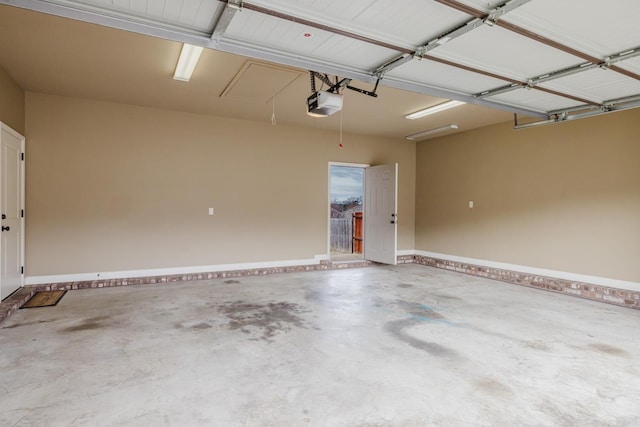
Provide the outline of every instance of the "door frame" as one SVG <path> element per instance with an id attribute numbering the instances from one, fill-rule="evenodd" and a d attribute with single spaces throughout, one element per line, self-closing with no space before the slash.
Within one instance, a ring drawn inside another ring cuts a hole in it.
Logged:
<path id="1" fill-rule="evenodd" d="M 21 229 L 20 234 L 20 265 L 23 267 L 20 275 L 20 287 L 24 287 L 25 281 L 25 220 L 26 216 L 25 203 L 25 169 L 26 157 L 25 153 L 26 151 L 25 136 L 24 136 L 3 122 L 0 122 L 0 128 L 20 140 L 21 157 L 19 174 L 20 184 L 20 208 L 23 213 L 20 219 L 20 225 Z M 2 256 L 2 249 L 0 246 L 0 256 Z M 6 296 L 2 296 L 3 300 Z"/>
<path id="2" fill-rule="evenodd" d="M 25 246 L 26 211 L 25 207 L 26 203 L 25 169 L 26 161 L 26 137 L 21 135 L 21 146 L 22 154 L 20 178 L 21 180 L 20 191 L 21 195 L 21 208 L 22 212 L 21 219 L 21 246 L 20 250 L 21 254 L 21 264 L 22 268 L 21 271 L 20 288 L 24 287 L 25 281 L 25 275 L 26 267 L 25 263 L 26 259 Z"/>
<path id="3" fill-rule="evenodd" d="M 370 164 L 355 163 L 341 162 L 335 162 L 329 161 L 327 171 L 328 172 L 327 179 L 328 186 L 327 189 L 327 198 L 328 202 L 327 213 L 327 259 L 330 260 L 331 258 L 331 166 L 337 166 L 350 167 L 366 169 L 366 168 L 370 167 Z M 363 198 L 362 202 L 364 208 L 365 200 L 365 184 L 363 181 Z M 367 239 L 364 232 L 364 222 L 363 223 L 363 239 Z M 366 221 L 366 217 L 362 220 Z M 363 258 L 364 256 L 364 250 L 363 252 Z"/>

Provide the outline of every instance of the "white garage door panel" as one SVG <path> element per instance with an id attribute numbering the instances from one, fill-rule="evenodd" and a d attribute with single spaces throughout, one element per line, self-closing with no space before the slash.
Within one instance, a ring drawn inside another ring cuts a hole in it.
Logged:
<path id="1" fill-rule="evenodd" d="M 388 73 L 389 77 L 418 82 L 462 92 L 471 93 L 478 93 L 506 85 L 509 82 L 478 74 L 472 73 L 447 65 L 425 59 L 408 62 Z"/>
<path id="2" fill-rule="evenodd" d="M 610 70 L 605 70 L 597 68 L 591 70 L 569 76 L 541 84 L 540 86 L 567 93 L 574 93 L 584 98 L 600 102 L 621 98 L 630 93 L 640 94 L 640 81 L 628 77 Z"/>
<path id="3" fill-rule="evenodd" d="M 526 105 L 537 109 L 541 111 L 551 111 L 574 107 L 583 104 L 574 100 L 550 94 L 536 90 L 519 89 L 513 91 L 490 97 L 490 99 L 509 105 L 520 106 Z"/>
<path id="4" fill-rule="evenodd" d="M 305 25 L 289 21 L 282 20 L 275 17 L 244 9 L 241 13 L 237 13 L 224 35 L 229 38 L 273 50 L 281 50 L 293 54 L 323 60 L 329 63 L 338 64 L 352 68 L 368 70 L 378 67 L 382 63 L 398 55 L 396 51 L 351 38 L 335 34 Z"/>
<path id="5" fill-rule="evenodd" d="M 510 22 L 584 52 L 603 59 L 607 56 L 632 48 L 637 47 L 640 35 L 639 25 L 640 15 L 640 0 L 619 0 L 605 2 L 601 0 L 534 0 L 510 13 L 506 19 Z M 630 29 L 634 29 L 636 34 L 630 33 Z"/>
<path id="6" fill-rule="evenodd" d="M 512 78 L 525 81 L 530 78 L 547 73 L 572 66 L 578 65 L 584 61 L 578 58 L 509 31 L 500 27 L 483 25 L 477 29 L 450 41 L 441 47 L 430 52 L 432 55 Z"/>
<path id="7" fill-rule="evenodd" d="M 379 40 L 383 40 L 410 49 L 414 48 L 447 31 L 453 26 L 461 25 L 468 19 L 467 15 L 456 10 L 433 2 L 426 2 L 422 0 L 406 0 L 384 1 L 373 0 L 339 1 L 306 0 L 294 2 L 282 0 L 269 1 L 259 0 L 251 3 L 291 15 L 303 17 L 309 20 L 345 30 Z"/>

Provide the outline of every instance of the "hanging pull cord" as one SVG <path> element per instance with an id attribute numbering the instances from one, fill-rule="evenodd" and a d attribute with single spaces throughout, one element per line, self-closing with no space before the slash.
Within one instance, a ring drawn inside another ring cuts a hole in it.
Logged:
<path id="1" fill-rule="evenodd" d="M 341 109 L 340 112 L 340 135 L 339 148 L 342 149 L 343 147 L 343 109 Z"/>

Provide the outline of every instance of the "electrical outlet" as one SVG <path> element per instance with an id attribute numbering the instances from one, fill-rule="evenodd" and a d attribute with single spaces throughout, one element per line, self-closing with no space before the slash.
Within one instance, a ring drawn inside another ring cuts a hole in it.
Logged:
<path id="1" fill-rule="evenodd" d="M 474 201 L 469 201 L 468 204 L 469 208 L 473 208 L 474 206 Z"/>
<path id="2" fill-rule="evenodd" d="M 210 207 L 208 210 L 208 215 L 212 216 L 213 214 L 214 216 L 214 208 Z"/>

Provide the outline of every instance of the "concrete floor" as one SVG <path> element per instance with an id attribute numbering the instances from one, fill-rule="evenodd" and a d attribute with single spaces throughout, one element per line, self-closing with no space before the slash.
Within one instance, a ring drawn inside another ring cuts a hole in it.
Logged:
<path id="1" fill-rule="evenodd" d="M 417 265 L 404 265 L 135 287 L 69 291 L 57 307 L 20 310 L 0 326 L 0 426 L 140 425 L 149 426 L 526 426 L 640 426 L 640 311 L 622 308 Z"/>

